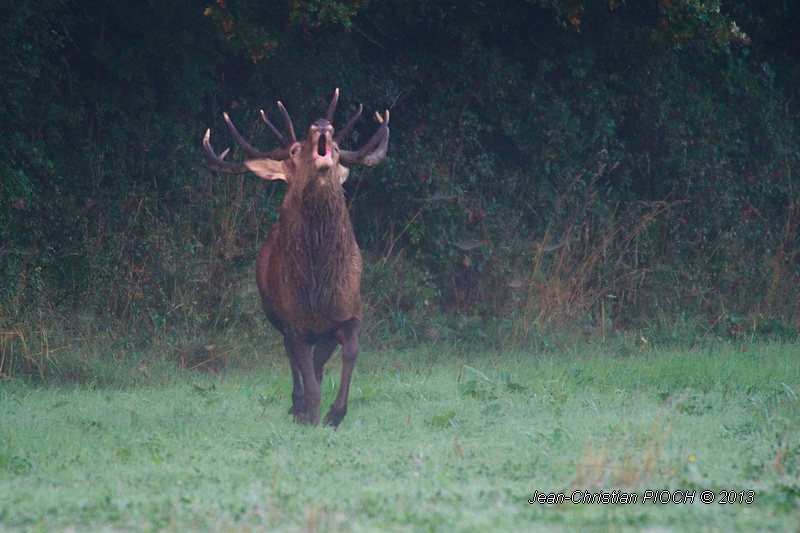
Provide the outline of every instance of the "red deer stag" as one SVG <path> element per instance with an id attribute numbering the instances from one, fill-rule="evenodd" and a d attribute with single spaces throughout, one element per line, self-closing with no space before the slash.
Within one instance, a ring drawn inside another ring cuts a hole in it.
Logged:
<path id="1" fill-rule="evenodd" d="M 256 278 L 264 311 L 269 321 L 282 333 L 293 377 L 292 406 L 289 411 L 296 421 L 316 425 L 320 423 L 320 386 L 325 365 L 338 345 L 342 346 L 342 375 L 338 394 L 324 420 L 325 425 L 338 426 L 346 414 L 351 375 L 358 355 L 362 313 L 360 295 L 362 260 L 349 217 L 342 185 L 350 171 L 340 163 L 374 166 L 385 158 L 389 139 L 389 111 L 382 118 L 376 114 L 382 124 L 370 140 L 358 151 L 342 150 L 338 145 L 351 129 L 363 110 L 362 105 L 335 137 L 332 121 L 339 95 L 337 88 L 324 118 L 311 123 L 306 140 L 297 141 L 289 114 L 281 103 L 277 104 L 285 122 L 286 136 L 282 135 L 261 110 L 261 117 L 280 144 L 280 148 L 267 152 L 260 152 L 249 145 L 236 130 L 226 113 L 224 117 L 231 135 L 247 156 L 243 164 L 225 161 L 228 150 L 217 156 L 210 144 L 210 129 L 206 132 L 203 143 L 207 159 L 214 171 L 237 174 L 249 171 L 266 180 L 283 180 L 289 185 L 281 207 L 278 222 L 274 225 L 258 255 L 256 266 Z"/>

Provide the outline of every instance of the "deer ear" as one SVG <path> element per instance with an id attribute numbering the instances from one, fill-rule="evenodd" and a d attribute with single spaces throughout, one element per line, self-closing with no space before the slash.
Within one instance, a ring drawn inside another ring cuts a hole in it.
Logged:
<path id="1" fill-rule="evenodd" d="M 339 177 L 340 184 L 342 184 L 347 180 L 350 171 L 349 168 L 345 167 L 340 164 L 339 164 L 337 168 L 337 170 Z"/>
<path id="2" fill-rule="evenodd" d="M 266 180 L 280 180 L 287 181 L 284 165 L 284 161 L 278 161 L 266 158 L 261 159 L 254 159 L 245 161 L 244 164 L 248 169 L 259 177 Z"/>

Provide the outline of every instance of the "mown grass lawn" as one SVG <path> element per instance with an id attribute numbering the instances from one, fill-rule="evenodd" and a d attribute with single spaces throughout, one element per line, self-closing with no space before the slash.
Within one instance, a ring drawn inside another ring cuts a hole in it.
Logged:
<path id="1" fill-rule="evenodd" d="M 0 530 L 75 531 L 575 531 L 795 531 L 800 525 L 800 345 L 777 344 L 749 346 L 725 345 L 697 350 L 650 350 L 628 353 L 592 347 L 560 353 L 465 353 L 442 347 L 379 353 L 364 351 L 357 367 L 348 416 L 338 430 L 296 426 L 288 415 L 290 378 L 282 353 L 268 354 L 258 366 L 227 369 L 215 375 L 165 369 L 157 384 L 147 381 L 127 387 L 52 385 L 44 387 L 11 380 L 0 384 Z M 594 494 L 638 495 L 637 504 L 573 504 L 568 497 L 577 490 Z M 640 503 L 647 489 L 682 501 L 694 492 L 694 503 Z M 337 357 L 323 385 L 325 406 L 332 401 L 338 376 Z M 554 505 L 527 502 L 537 493 L 565 493 L 566 502 Z M 722 495 L 753 503 L 703 504 L 699 495 L 711 490 L 717 503 Z"/>

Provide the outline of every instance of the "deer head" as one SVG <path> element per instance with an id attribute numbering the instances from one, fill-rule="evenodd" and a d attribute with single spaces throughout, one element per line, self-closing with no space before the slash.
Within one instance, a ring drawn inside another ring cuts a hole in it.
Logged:
<path id="1" fill-rule="evenodd" d="M 243 173 L 250 171 L 265 180 L 282 180 L 294 186 L 298 182 L 323 177 L 331 178 L 341 184 L 347 179 L 350 170 L 340 163 L 357 164 L 367 166 L 377 165 L 385 157 L 389 139 L 389 110 L 382 117 L 376 113 L 376 117 L 381 124 L 375 135 L 360 149 L 356 151 L 341 150 L 339 144 L 350 131 L 364 109 L 362 105 L 337 135 L 331 123 L 340 92 L 337 88 L 328 108 L 326 118 L 318 120 L 311 124 L 307 137 L 302 142 L 296 139 L 290 116 L 281 102 L 277 103 L 283 118 L 287 135 L 283 136 L 269 120 L 263 110 L 259 113 L 267 126 L 282 146 L 270 152 L 262 152 L 255 149 L 241 136 L 226 113 L 224 117 L 231 135 L 248 157 L 242 164 L 225 161 L 229 149 L 217 156 L 210 143 L 210 129 L 206 132 L 203 143 L 207 159 L 215 171 L 227 173 Z"/>

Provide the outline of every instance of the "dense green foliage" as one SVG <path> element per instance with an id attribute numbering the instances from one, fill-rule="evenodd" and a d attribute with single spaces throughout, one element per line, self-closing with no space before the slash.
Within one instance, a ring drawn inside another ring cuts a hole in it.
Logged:
<path id="1" fill-rule="evenodd" d="M 228 141 L 219 115 L 226 109 L 256 145 L 272 147 L 256 116 L 261 107 L 271 113 L 278 98 L 288 106 L 298 129 L 319 114 L 336 85 L 342 89 L 339 122 L 362 101 L 369 112 L 392 108 L 391 158 L 375 169 L 353 173 L 347 185 L 358 236 L 368 260 L 364 291 L 372 324 L 407 339 L 471 332 L 528 342 L 533 332 L 552 324 L 581 324 L 605 334 L 607 327 L 641 330 L 688 321 L 723 334 L 790 336 L 798 329 L 800 292 L 799 94 L 800 80 L 800 17 L 793 2 L 511 0 L 496 2 L 295 1 L 135 2 L 128 0 L 3 1 L 0 68 L 6 161 L 0 168 L 0 303 L 5 339 L 22 339 L 56 316 L 86 334 L 97 330 L 197 332 L 230 324 L 247 325 L 257 314 L 249 266 L 279 206 L 281 186 L 261 187 L 253 177 L 221 177 L 210 174 L 198 146 L 204 130 L 211 126 L 223 147 Z M 363 118 L 353 137 L 354 145 L 375 127 Z"/>

